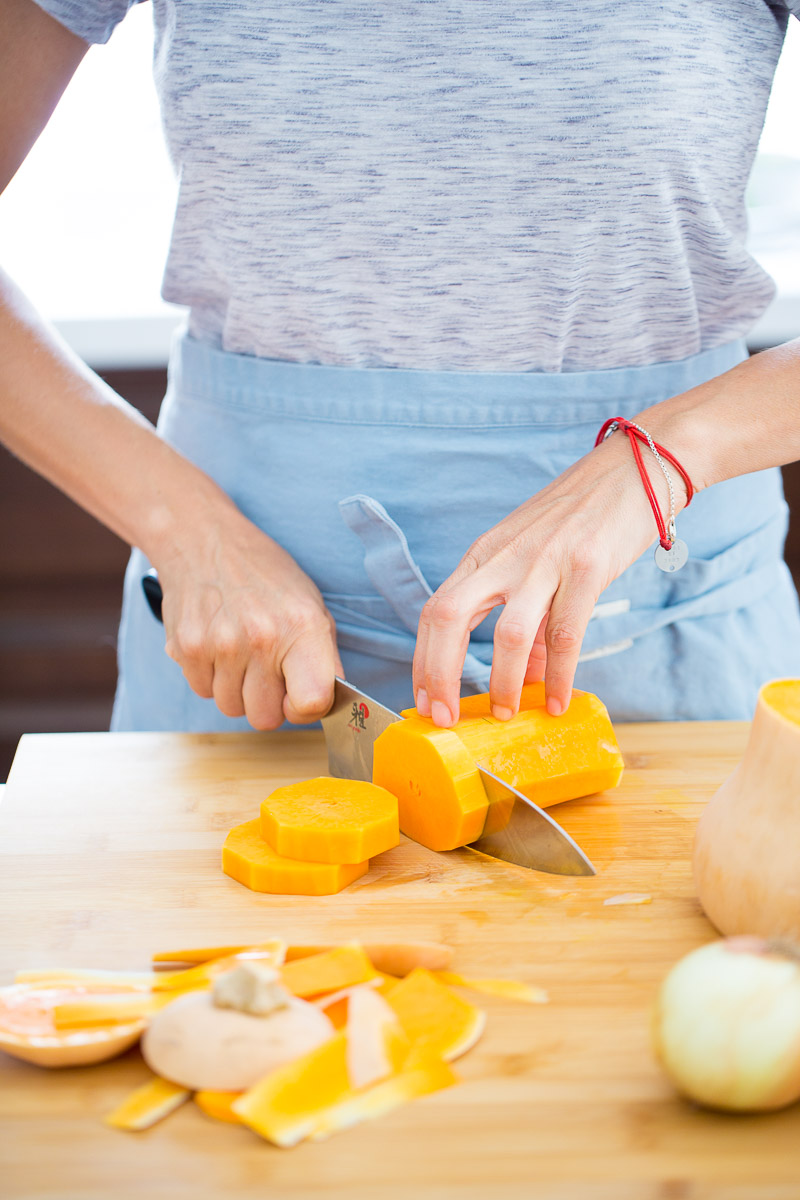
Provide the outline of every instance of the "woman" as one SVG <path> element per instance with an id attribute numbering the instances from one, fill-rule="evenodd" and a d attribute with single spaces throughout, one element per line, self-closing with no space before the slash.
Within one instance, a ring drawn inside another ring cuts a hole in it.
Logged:
<path id="1" fill-rule="evenodd" d="M 460 687 L 490 691 L 496 716 L 512 716 L 524 680 L 544 677 L 550 712 L 562 713 L 574 681 L 601 695 L 616 719 L 748 717 L 763 678 L 800 672 L 798 601 L 781 558 L 786 518 L 777 465 L 800 457 L 800 341 L 747 360 L 742 338 L 772 298 L 772 284 L 744 250 L 744 193 L 791 7 L 781 0 L 731 0 L 724 4 L 590 0 L 514 5 L 494 0 L 397 0 L 391 5 L 154 0 L 157 83 L 180 192 L 163 296 L 190 308 L 188 332 L 175 347 L 159 434 L 57 343 L 9 281 L 3 287 L 0 432 L 9 447 L 135 546 L 126 580 L 114 727 L 211 729 L 312 722 L 328 709 L 336 671 L 396 708 L 413 700 L 441 726 L 455 723 Z M 91 41 L 105 41 L 130 0 L 7 0 L 2 21 L 2 177 L 10 179 Z M 671 504 L 690 559 L 680 571 L 660 572 L 647 551 L 658 531 L 627 436 L 620 430 L 592 449 L 600 425 L 612 417 L 632 418 L 681 463 L 697 494 L 686 512 L 687 486 L 644 448 L 657 506 L 668 523 Z M 164 630 L 147 609 L 139 581 L 152 563 L 164 588 Z"/>

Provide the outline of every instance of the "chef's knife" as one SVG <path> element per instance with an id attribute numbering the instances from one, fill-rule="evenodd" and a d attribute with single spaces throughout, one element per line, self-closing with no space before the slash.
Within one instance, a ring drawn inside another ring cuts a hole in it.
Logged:
<path id="1" fill-rule="evenodd" d="M 549 815 L 521 793 L 478 765 L 478 770 L 489 800 L 486 822 L 481 837 L 470 845 L 474 848 L 494 857 L 525 867 L 555 874 L 572 875 L 592 875 L 596 873 L 594 866 L 575 842 Z M 322 721 L 328 751 L 329 769 L 333 776 L 372 781 L 373 745 L 378 736 L 392 723 L 403 718 L 337 676 L 333 706 Z"/>
<path id="2" fill-rule="evenodd" d="M 525 867 L 555 874 L 572 875 L 592 875 L 596 873 L 593 864 L 569 835 L 545 812 L 520 792 L 479 766 L 478 770 L 490 803 L 482 836 L 471 846 L 489 855 Z M 327 746 L 330 772 L 333 776 L 372 781 L 373 743 L 388 725 L 403 718 L 398 714 L 337 677 L 333 707 L 322 721 Z M 143 590 L 153 615 L 161 622 L 162 591 L 155 570 L 151 569 L 142 579 Z"/>

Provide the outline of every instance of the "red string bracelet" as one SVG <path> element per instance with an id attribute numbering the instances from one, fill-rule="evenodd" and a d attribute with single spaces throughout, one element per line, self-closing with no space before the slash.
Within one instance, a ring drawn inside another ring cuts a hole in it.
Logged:
<path id="1" fill-rule="evenodd" d="M 666 468 L 664 460 L 672 464 L 682 477 L 686 488 L 688 506 L 694 494 L 694 489 L 688 474 L 678 460 L 666 449 L 654 441 L 650 434 L 636 423 L 620 417 L 607 419 L 597 435 L 595 446 L 599 445 L 616 430 L 620 430 L 628 436 L 644 488 L 654 514 L 659 534 L 659 546 L 656 550 L 656 563 L 663 571 L 679 570 L 689 558 L 686 543 L 677 538 L 675 526 L 675 501 L 671 478 Z M 658 462 L 667 482 L 670 498 L 670 514 L 668 524 L 663 518 L 652 483 L 645 466 L 639 446 L 640 442 L 648 446 Z"/>

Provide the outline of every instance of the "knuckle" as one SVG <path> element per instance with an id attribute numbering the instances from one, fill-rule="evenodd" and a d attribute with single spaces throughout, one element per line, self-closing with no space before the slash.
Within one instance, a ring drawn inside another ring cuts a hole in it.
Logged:
<path id="1" fill-rule="evenodd" d="M 198 663 L 207 657 L 205 638 L 200 630 L 195 627 L 188 627 L 177 631 L 174 639 L 175 657 L 178 662 Z"/>
<path id="2" fill-rule="evenodd" d="M 533 641 L 533 634 L 528 630 L 523 622 L 516 618 L 510 618 L 498 621 L 495 631 L 495 641 L 501 648 L 512 651 L 524 649 L 529 649 Z"/>
<path id="3" fill-rule="evenodd" d="M 599 565 L 597 551 L 590 545 L 582 543 L 572 550 L 569 561 L 571 574 L 581 579 L 591 579 L 596 575 Z"/>
<path id="4" fill-rule="evenodd" d="M 561 620 L 548 625 L 546 633 L 546 642 L 548 649 L 555 653 L 571 653 L 579 648 L 582 640 L 582 635 L 580 631 L 574 624 Z"/>
<path id="5" fill-rule="evenodd" d="M 272 621 L 268 618 L 263 617 L 257 621 L 250 622 L 246 629 L 246 635 L 249 646 L 254 650 L 262 653 L 272 651 L 277 641 L 277 631 Z"/>
<path id="6" fill-rule="evenodd" d="M 330 690 L 324 689 L 306 691 L 301 697 L 290 697 L 290 702 L 293 712 L 304 719 L 313 720 L 326 713 L 331 702 Z"/>
<path id="7" fill-rule="evenodd" d="M 446 627 L 458 621 L 462 614 L 460 604 L 452 592 L 434 596 L 430 602 L 430 620 L 435 629 L 440 629 Z"/>
<path id="8" fill-rule="evenodd" d="M 299 603 L 294 605 L 289 616 L 289 628 L 295 637 L 304 636 L 319 636 L 323 634 L 329 637 L 330 631 L 330 626 L 327 614 L 317 606 L 309 603 Z"/>
<path id="9" fill-rule="evenodd" d="M 248 709 L 246 712 L 247 719 L 254 729 L 265 732 L 274 731 L 282 724 L 285 719 L 282 710 L 271 708 L 258 708 L 252 710 Z"/>

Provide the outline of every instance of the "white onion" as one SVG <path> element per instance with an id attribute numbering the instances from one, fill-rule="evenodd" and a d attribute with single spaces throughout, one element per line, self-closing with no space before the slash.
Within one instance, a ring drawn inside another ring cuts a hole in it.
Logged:
<path id="1" fill-rule="evenodd" d="M 800 1098 L 800 951 L 753 937 L 736 937 L 712 943 L 690 953 L 671 970 L 661 986 L 654 1015 L 653 1034 L 656 1053 L 667 1074 L 681 1092 L 703 1105 L 724 1110 L 749 1111 L 782 1108 Z"/>

